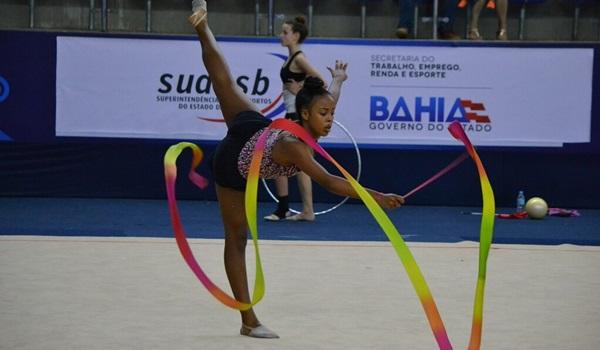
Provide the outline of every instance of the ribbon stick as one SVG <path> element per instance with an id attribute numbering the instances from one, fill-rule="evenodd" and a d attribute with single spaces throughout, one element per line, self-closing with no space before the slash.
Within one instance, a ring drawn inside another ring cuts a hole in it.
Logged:
<path id="1" fill-rule="evenodd" d="M 457 157 L 454 161 L 444 168 L 427 180 L 413 189 L 403 196 L 404 199 L 406 199 L 412 195 L 433 182 L 457 166 L 468 157 L 468 153 L 464 153 Z"/>
<path id="2" fill-rule="evenodd" d="M 333 164 L 346 178 L 370 211 L 387 236 L 404 266 L 423 307 L 433 333 L 440 349 L 445 350 L 452 349 L 450 341 L 430 290 L 415 260 L 403 239 L 389 218 L 369 193 L 311 137 L 305 129 L 293 122 L 283 119 L 277 119 L 268 127 L 274 129 L 283 129 L 295 135 Z M 249 172 L 246 193 L 246 209 L 247 217 L 251 231 L 256 230 L 256 196 L 258 181 L 260 160 L 262 156 L 262 150 L 257 143 L 257 148 L 253 157 Z M 251 236 L 257 236 L 254 231 Z"/>
<path id="3" fill-rule="evenodd" d="M 225 305 L 232 308 L 240 310 L 247 310 L 260 301 L 264 293 L 264 282 L 262 268 L 257 254 L 257 259 L 256 280 L 253 299 L 250 304 L 240 302 L 226 293 L 212 282 L 197 262 L 187 241 L 186 236 L 181 220 L 176 203 L 175 187 L 177 175 L 176 161 L 182 151 L 187 148 L 191 149 L 193 153 L 193 158 L 191 167 L 189 171 L 188 176 L 193 183 L 201 188 L 206 188 L 208 181 L 193 170 L 200 164 L 203 154 L 199 147 L 191 143 L 186 142 L 182 142 L 170 147 L 167 151 L 164 157 L 165 177 L 166 186 L 169 208 L 172 224 L 175 232 L 175 236 L 178 247 L 184 259 L 190 268 L 204 286 L 214 297 Z M 258 253 L 258 247 L 255 240 L 255 248 Z"/>
<path id="4" fill-rule="evenodd" d="M 476 288 L 472 321 L 471 335 L 468 348 L 470 350 L 476 350 L 480 348 L 483 322 L 483 302 L 486 278 L 487 262 L 489 252 L 493 235 L 493 231 L 495 214 L 495 202 L 493 190 L 484 167 L 475 149 L 463 129 L 460 123 L 454 121 L 448 128 L 453 137 L 462 142 L 465 146 L 467 151 L 475 163 L 479 174 L 483 201 L 482 216 L 480 230 L 479 267 Z"/>

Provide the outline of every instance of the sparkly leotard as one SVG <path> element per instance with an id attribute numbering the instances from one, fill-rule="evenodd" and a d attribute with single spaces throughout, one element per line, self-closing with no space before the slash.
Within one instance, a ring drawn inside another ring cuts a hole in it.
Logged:
<path id="1" fill-rule="evenodd" d="M 271 179 L 282 176 L 289 177 L 294 175 L 300 170 L 295 166 L 283 166 L 275 163 L 272 157 L 272 152 L 274 144 L 284 137 L 292 135 L 285 131 L 276 129 L 270 130 L 266 128 L 254 134 L 246 143 L 242 149 L 238 158 L 238 169 L 244 178 L 246 178 L 248 173 L 253 154 L 258 138 L 265 132 L 269 132 L 270 134 L 267 139 L 260 169 L 260 178 Z"/>
<path id="2" fill-rule="evenodd" d="M 211 163 L 214 180 L 220 186 L 234 189 L 242 192 L 245 190 L 247 174 L 255 144 L 260 135 L 272 121 L 255 111 L 246 111 L 238 114 L 233 122 L 229 126 L 227 134 L 217 147 L 212 157 Z M 276 142 L 289 134 L 281 130 L 274 130 L 268 139 L 261 164 L 261 178 L 272 178 L 280 176 L 290 176 L 299 171 L 295 166 L 285 167 L 275 163 L 272 158 L 272 149 Z"/>

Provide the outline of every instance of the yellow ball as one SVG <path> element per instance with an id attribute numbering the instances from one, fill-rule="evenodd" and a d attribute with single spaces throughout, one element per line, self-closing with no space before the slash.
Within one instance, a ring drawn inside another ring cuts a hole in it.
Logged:
<path id="1" fill-rule="evenodd" d="M 525 210 L 530 218 L 535 219 L 541 219 L 547 214 L 548 210 L 548 206 L 546 202 L 542 198 L 538 197 L 531 197 L 527 202 L 525 206 Z"/>

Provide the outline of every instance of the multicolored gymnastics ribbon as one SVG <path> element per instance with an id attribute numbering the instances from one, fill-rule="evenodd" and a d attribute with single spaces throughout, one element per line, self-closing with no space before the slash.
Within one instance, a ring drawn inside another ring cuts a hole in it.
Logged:
<path id="1" fill-rule="evenodd" d="M 471 334 L 468 349 L 475 350 L 480 348 L 483 322 L 483 304 L 486 276 L 488 256 L 492 240 L 495 214 L 495 200 L 493 191 L 484 167 L 475 149 L 463 129 L 460 123 L 454 121 L 448 128 L 453 137 L 462 142 L 465 146 L 467 151 L 475 163 L 479 174 L 482 194 L 483 203 L 482 216 L 480 230 L 479 263 L 478 277 L 476 287 L 473 313 Z"/>
<path id="2" fill-rule="evenodd" d="M 170 212 L 176 235 L 177 243 L 185 260 L 204 286 L 220 301 L 226 305 L 236 309 L 243 310 L 250 308 L 261 300 L 264 294 L 264 278 L 260 261 L 256 216 L 257 210 L 257 194 L 260 165 L 263 155 L 268 132 L 264 132 L 258 139 L 249 171 L 245 197 L 246 214 L 256 254 L 256 275 L 252 303 L 242 303 L 229 296 L 216 286 L 205 274 L 195 260 L 187 243 L 175 202 L 176 159 L 183 149 L 190 147 L 194 153 L 193 163 L 189 174 L 191 181 L 202 187 L 202 182 L 193 170 L 200 162 L 202 154 L 198 147 L 189 143 L 181 143 L 170 148 L 165 156 L 165 173 Z M 302 140 L 334 165 L 346 178 L 370 211 L 387 236 L 404 266 L 423 307 L 433 333 L 440 349 L 445 350 L 452 349 L 451 344 L 431 292 L 415 260 L 400 234 L 382 209 L 368 192 L 340 165 L 299 125 L 284 119 L 277 119 L 268 128 L 287 130 Z M 474 306 L 472 327 L 469 350 L 479 349 L 481 342 L 483 302 L 488 254 L 492 239 L 495 207 L 493 192 L 484 168 L 473 146 L 459 123 L 455 122 L 449 126 L 450 133 L 464 144 L 468 153 L 476 164 L 480 177 L 483 199 L 483 210 L 480 237 L 479 270 Z M 464 159 L 460 158 L 417 188 L 420 189 L 448 171 Z"/>
<path id="3" fill-rule="evenodd" d="M 403 239 L 389 218 L 371 195 L 309 135 L 307 131 L 297 124 L 285 119 L 277 119 L 270 124 L 269 128 L 286 130 L 299 138 L 330 162 L 342 173 L 363 201 L 375 219 L 379 224 L 387 236 L 404 266 L 421 302 L 438 345 L 443 350 L 452 349 L 449 339 L 436 305 L 428 286 L 415 260 Z M 253 237 L 256 237 L 256 197 L 258 185 L 260 162 L 263 156 L 264 142 L 267 136 L 266 132 L 259 138 L 252 160 L 248 176 L 245 198 L 247 220 Z"/>
<path id="4" fill-rule="evenodd" d="M 431 292 L 415 260 L 400 234 L 382 209 L 365 189 L 314 140 L 301 126 L 288 120 L 278 118 L 268 127 L 272 129 L 283 129 L 295 135 L 337 167 L 358 194 L 387 236 L 404 266 L 423 307 L 440 350 L 452 349 L 451 344 Z M 474 306 L 472 330 L 469 349 L 479 349 L 481 340 L 483 301 L 487 261 L 492 236 L 495 206 L 493 192 L 484 168 L 473 146 L 459 123 L 454 121 L 449 127 L 450 133 L 464 144 L 469 154 L 477 166 L 480 176 L 484 204 L 481 229 L 479 269 L 479 273 Z M 253 238 L 257 236 L 256 221 L 256 196 L 258 184 L 260 162 L 262 158 L 267 134 L 265 131 L 258 141 L 249 171 L 246 192 L 246 215 Z M 464 160 L 462 156 L 422 185 L 417 188 L 422 188 Z"/>
<path id="5" fill-rule="evenodd" d="M 175 236 L 178 247 L 184 259 L 190 268 L 204 286 L 214 297 L 225 305 L 238 310 L 247 310 L 260 301 L 264 294 L 264 281 L 262 269 L 258 252 L 257 240 L 254 240 L 257 259 L 256 262 L 256 276 L 253 299 L 251 303 L 243 303 L 238 301 L 226 293 L 212 282 L 202 269 L 195 259 L 190 247 L 187 241 L 186 237 L 176 203 L 175 186 L 177 175 L 176 161 L 182 151 L 187 148 L 191 149 L 193 153 L 192 163 L 188 175 L 189 179 L 196 185 L 201 188 L 206 188 L 208 181 L 193 170 L 200 164 L 203 154 L 199 147 L 194 144 L 187 142 L 182 142 L 170 147 L 167 151 L 164 157 L 165 177 L 166 186 L 169 208 L 172 224 L 175 232 Z"/>

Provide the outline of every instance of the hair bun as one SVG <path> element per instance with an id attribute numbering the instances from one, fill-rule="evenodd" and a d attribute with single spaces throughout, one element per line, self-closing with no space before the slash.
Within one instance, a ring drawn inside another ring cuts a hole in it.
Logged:
<path id="1" fill-rule="evenodd" d="M 300 24 L 306 24 L 306 20 L 304 16 L 298 16 L 294 18 L 294 21 Z"/>
<path id="2" fill-rule="evenodd" d="M 317 77 L 312 76 L 308 76 L 304 81 L 303 86 L 297 94 L 295 101 L 295 105 L 297 113 L 300 113 L 304 110 L 310 110 L 312 104 L 316 97 L 328 95 L 331 96 L 330 92 L 325 89 L 325 85 L 324 81 Z"/>
<path id="3" fill-rule="evenodd" d="M 323 89 L 324 85 L 324 83 L 321 79 L 317 77 L 310 76 L 305 79 L 303 86 L 306 89 L 310 91 L 317 91 Z"/>

